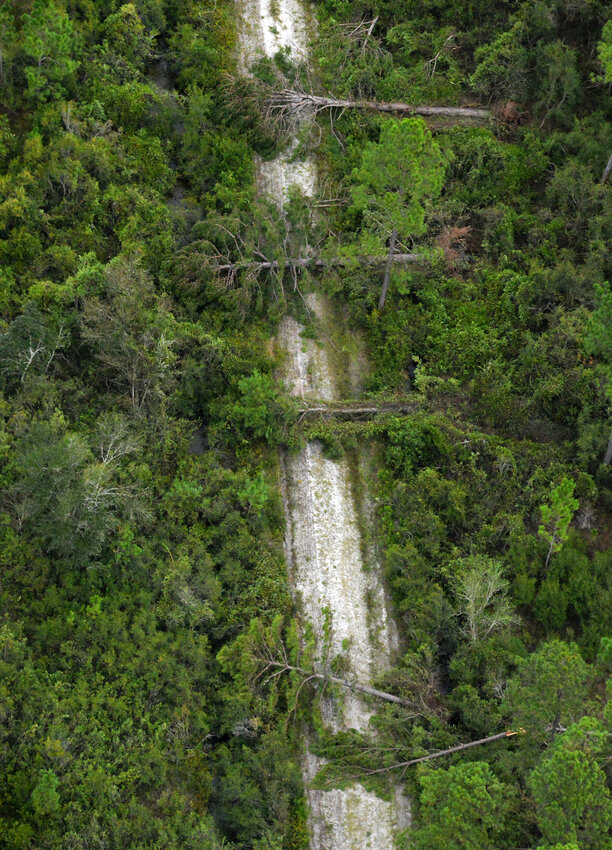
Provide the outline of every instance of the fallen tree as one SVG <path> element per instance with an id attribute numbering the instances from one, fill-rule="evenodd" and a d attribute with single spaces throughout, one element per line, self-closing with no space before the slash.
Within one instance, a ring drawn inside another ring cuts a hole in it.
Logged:
<path id="1" fill-rule="evenodd" d="M 296 673 L 304 678 L 303 685 L 313 680 L 333 684 L 378 698 L 388 702 L 408 707 L 415 708 L 415 703 L 397 696 L 357 682 L 348 680 L 326 673 L 319 673 L 307 670 L 284 661 L 269 660 L 260 675 L 263 675 L 272 668 L 279 673 Z"/>
<path id="2" fill-rule="evenodd" d="M 328 685 L 334 685 L 410 709 L 417 716 L 427 714 L 427 706 L 411 700 L 340 675 L 337 666 L 332 673 L 331 666 L 329 636 L 321 648 L 321 656 L 316 660 L 315 640 L 307 628 L 306 633 L 299 637 L 296 620 L 290 624 L 286 640 L 284 639 L 282 618 L 277 617 L 273 623 L 267 626 L 258 620 L 252 620 L 248 632 L 237 638 L 231 649 L 225 653 L 225 660 L 235 670 L 240 670 L 240 674 L 252 690 L 265 690 L 270 696 L 280 680 L 285 680 L 289 687 L 287 694 L 291 708 L 288 715 L 296 714 L 303 690 L 313 683 L 320 686 L 320 695 Z M 343 665 L 346 659 L 339 655 L 334 662 Z"/>
<path id="3" fill-rule="evenodd" d="M 298 425 L 308 416 L 318 416 L 324 419 L 329 418 L 339 418 L 356 419 L 374 416 L 384 413 L 402 413 L 415 411 L 415 404 L 410 402 L 381 402 L 383 403 L 361 404 L 327 405 L 311 406 L 302 410 L 298 419 Z"/>
<path id="4" fill-rule="evenodd" d="M 387 102 L 363 99 L 344 99 L 322 96 L 291 89 L 285 89 L 270 93 L 268 101 L 268 110 L 281 112 L 286 111 L 295 117 L 305 114 L 315 115 L 325 110 L 335 110 L 356 109 L 402 115 L 417 115 L 430 118 L 445 118 L 474 121 L 486 121 L 492 118 L 493 114 L 490 110 L 479 107 L 464 107 L 417 105 L 400 102 Z"/>
<path id="5" fill-rule="evenodd" d="M 305 257 L 287 258 L 281 261 L 276 260 L 254 261 L 247 260 L 234 262 L 222 262 L 215 266 L 216 272 L 236 272 L 242 270 L 247 270 L 255 272 L 266 271 L 277 271 L 283 269 L 294 269 L 346 267 L 356 264 L 370 266 L 380 265 L 388 263 L 388 258 L 383 256 L 359 256 L 354 258 L 342 257 L 321 258 L 315 257 Z M 391 256 L 391 262 L 399 265 L 421 262 L 425 259 L 423 255 L 411 253 L 396 253 Z"/>
<path id="6" fill-rule="evenodd" d="M 468 749 L 519 735 L 526 734 L 526 730 L 522 728 L 515 730 L 509 730 L 480 739 L 457 745 L 447 749 L 393 764 L 385 767 L 373 769 L 365 769 L 356 774 L 341 777 L 342 781 L 354 779 L 359 779 L 368 776 L 385 773 L 399 769 L 405 770 L 408 767 L 420 763 L 453 754 Z M 327 784 L 338 783 L 338 778 L 327 779 Z"/>

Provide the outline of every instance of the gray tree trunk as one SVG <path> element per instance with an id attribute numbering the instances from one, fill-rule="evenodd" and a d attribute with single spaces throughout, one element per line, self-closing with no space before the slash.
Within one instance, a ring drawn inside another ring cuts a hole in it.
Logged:
<path id="1" fill-rule="evenodd" d="M 416 105 L 400 102 L 385 102 L 366 100 L 336 99 L 287 89 L 275 94 L 271 100 L 271 106 L 276 109 L 291 106 L 298 109 L 312 109 L 316 112 L 327 109 L 344 109 L 348 108 L 370 110 L 378 112 L 405 114 L 414 114 L 426 117 L 441 117 L 477 120 L 488 120 L 492 115 L 491 111 L 478 107 L 455 107 Z"/>
<path id="2" fill-rule="evenodd" d="M 323 259 L 311 257 L 301 258 L 289 258 L 283 261 L 244 261 L 221 263 L 214 268 L 219 272 L 225 271 L 252 270 L 256 271 L 277 270 L 282 267 L 296 269 L 313 267 L 318 268 L 349 266 L 352 262 L 357 262 L 363 265 L 377 265 L 383 262 L 389 263 L 389 257 L 361 256 L 354 259 L 347 259 L 342 257 Z M 422 262 L 424 258 L 422 254 L 398 253 L 391 257 L 391 263 L 402 264 L 417 263 Z"/>
<path id="3" fill-rule="evenodd" d="M 612 461 L 612 432 L 611 432 L 606 452 L 604 457 L 603 464 L 608 467 Z"/>
<path id="4" fill-rule="evenodd" d="M 394 250 L 397 237 L 397 229 L 394 228 L 391 236 L 388 255 L 386 264 L 382 290 L 380 296 L 378 306 L 378 310 L 381 311 L 384 309 L 390 278 L 391 271 L 394 257 Z"/>

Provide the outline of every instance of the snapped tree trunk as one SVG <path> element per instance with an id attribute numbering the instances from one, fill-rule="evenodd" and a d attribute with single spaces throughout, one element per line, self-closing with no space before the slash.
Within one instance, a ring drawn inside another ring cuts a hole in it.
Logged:
<path id="1" fill-rule="evenodd" d="M 395 246 L 397 235 L 397 230 L 395 227 L 392 232 L 390 242 L 383 283 L 378 305 L 379 312 L 384 309 L 389 284 L 391 271 L 393 263 Z"/>

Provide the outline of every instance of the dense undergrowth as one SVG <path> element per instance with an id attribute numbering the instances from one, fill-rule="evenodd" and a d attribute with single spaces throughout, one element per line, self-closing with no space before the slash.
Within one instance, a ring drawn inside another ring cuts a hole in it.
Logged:
<path id="1" fill-rule="evenodd" d="M 238 331 L 234 305 L 219 290 L 192 287 L 181 251 L 196 238 L 205 214 L 249 203 L 253 196 L 251 147 L 223 117 L 222 73 L 232 68 L 235 27 L 232 4 L 192 2 L 35 2 L 0 5 L 0 268 L 2 311 L 2 616 L 0 661 L 2 702 L 1 846 L 13 848 L 152 848 L 290 845 L 301 829 L 301 780 L 289 735 L 278 729 L 278 711 L 251 718 L 215 656 L 252 618 L 291 614 L 282 547 L 282 515 L 272 475 L 264 478 L 259 470 L 270 461 L 268 450 L 249 441 L 267 434 L 275 413 L 257 405 L 257 394 L 273 364 L 265 352 L 269 329 L 264 314 Z"/>
<path id="2" fill-rule="evenodd" d="M 611 149 L 609 12 L 600 2 L 426 3 L 321 2 L 312 83 L 337 95 L 434 103 L 491 103 L 499 113 L 512 100 L 512 123 L 434 128 L 435 141 L 419 122 L 397 126 L 431 177 L 407 203 L 405 176 L 391 175 L 382 194 L 371 173 L 390 118 L 346 111 L 303 139 L 322 164 L 317 216 L 296 192 L 284 216 L 254 194 L 252 151 L 269 155 L 276 143 L 251 100 L 238 115 L 226 74 L 234 71 L 234 5 L 192 0 L 25 0 L 0 3 L 0 267 L 2 426 L 1 845 L 8 848 L 185 847 L 303 848 L 306 842 L 301 780 L 286 693 L 254 698 L 228 660 L 251 621 L 289 622 L 291 605 L 282 553 L 282 515 L 273 459 L 278 445 L 316 436 L 338 452 L 374 439 L 380 447 L 379 524 L 388 580 L 403 641 L 402 657 L 378 684 L 409 699 L 419 710 L 387 708 L 377 716 L 379 752 L 354 734 L 320 742 L 339 778 L 512 727 L 527 734 L 405 773 L 417 823 L 406 848 L 611 848 L 612 812 L 608 787 L 610 715 L 604 683 L 611 666 L 610 466 L 602 464 L 610 430 L 612 189 L 600 181 Z M 373 364 L 367 392 L 375 399 L 414 398 L 414 411 L 358 423 L 304 424 L 277 386 L 267 340 L 288 299 L 302 310 L 287 256 L 343 256 L 345 270 L 313 275 L 366 335 Z M 397 218 L 400 248 L 426 250 L 426 264 L 393 269 L 386 310 L 376 309 L 383 272 L 356 259 L 365 251 L 382 255 Z M 276 274 L 215 275 L 218 258 L 247 263 L 262 254 L 281 263 Z M 258 68 L 263 83 L 297 82 L 289 56 Z"/>

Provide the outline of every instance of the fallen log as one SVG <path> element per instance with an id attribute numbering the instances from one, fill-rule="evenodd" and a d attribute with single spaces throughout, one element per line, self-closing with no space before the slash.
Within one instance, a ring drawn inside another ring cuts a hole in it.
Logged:
<path id="1" fill-rule="evenodd" d="M 270 95 L 269 108 L 273 110 L 283 110 L 289 109 L 295 112 L 306 111 L 317 113 L 324 110 L 345 109 L 359 109 L 387 113 L 419 115 L 425 117 L 440 117 L 486 121 L 492 117 L 491 111 L 480 107 L 420 106 L 399 102 L 387 102 L 357 99 L 339 99 L 311 94 L 290 89 L 285 89 Z"/>
<path id="2" fill-rule="evenodd" d="M 413 412 L 416 406 L 412 403 L 406 402 L 386 402 L 381 404 L 352 406 L 328 406 L 324 405 L 309 407 L 303 410 L 298 419 L 298 424 L 306 417 L 310 415 L 319 415 L 323 417 L 354 418 L 365 416 L 375 416 L 382 413 L 397 412 Z"/>
<path id="3" fill-rule="evenodd" d="M 243 261 L 224 263 L 215 266 L 216 271 L 231 271 L 250 270 L 254 271 L 277 270 L 281 268 L 295 269 L 316 268 L 344 267 L 356 263 L 360 265 L 381 265 L 387 263 L 387 256 L 361 256 L 354 258 L 348 258 L 338 257 L 326 259 L 311 257 L 288 258 L 282 261 Z M 410 253 L 397 253 L 392 255 L 392 262 L 396 264 L 405 264 L 422 262 L 426 258 L 422 255 Z"/>
<path id="4" fill-rule="evenodd" d="M 601 183 L 604 184 L 607 182 L 609 176 L 612 171 L 612 153 L 609 158 L 601 179 Z"/>

